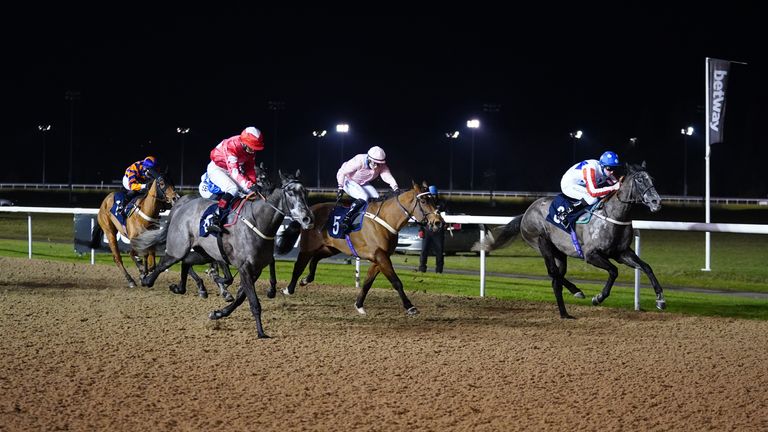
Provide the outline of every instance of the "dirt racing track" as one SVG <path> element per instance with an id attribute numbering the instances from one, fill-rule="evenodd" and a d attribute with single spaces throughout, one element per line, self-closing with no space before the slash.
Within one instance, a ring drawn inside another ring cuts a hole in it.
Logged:
<path id="1" fill-rule="evenodd" d="M 0 359 L 0 431 L 41 430 L 113 431 L 292 430 L 440 431 L 445 430 L 677 430 L 768 430 L 768 322 L 688 317 L 668 313 L 642 312 L 586 306 L 568 306 L 576 321 L 558 319 L 555 303 L 530 303 L 408 292 L 422 315 L 407 319 L 393 289 L 373 289 L 366 303 L 369 316 L 358 316 L 353 306 L 355 288 L 323 286 L 297 289 L 297 296 L 266 299 L 262 284 L 257 288 L 264 308 L 265 331 L 273 338 L 258 341 L 252 316 L 245 305 L 224 321 L 209 321 L 206 314 L 223 304 L 215 294 L 203 301 L 189 292 L 181 297 L 166 290 L 179 273 L 165 272 L 153 289 L 127 289 L 116 268 L 35 260 L 0 258 Z"/>

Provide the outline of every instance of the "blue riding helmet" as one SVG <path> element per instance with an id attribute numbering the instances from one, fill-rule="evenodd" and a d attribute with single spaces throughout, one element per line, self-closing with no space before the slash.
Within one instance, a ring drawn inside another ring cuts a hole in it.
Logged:
<path id="1" fill-rule="evenodd" d="M 143 161 L 142 165 L 146 168 L 152 168 L 155 166 L 156 162 L 156 158 L 153 156 L 147 156 Z"/>
<path id="2" fill-rule="evenodd" d="M 602 166 L 615 167 L 621 165 L 618 156 L 615 152 L 611 151 L 606 151 L 600 156 L 599 161 Z"/>
<path id="3" fill-rule="evenodd" d="M 439 194 L 438 193 L 438 190 L 436 186 L 432 185 L 428 188 L 430 194 L 435 195 Z"/>

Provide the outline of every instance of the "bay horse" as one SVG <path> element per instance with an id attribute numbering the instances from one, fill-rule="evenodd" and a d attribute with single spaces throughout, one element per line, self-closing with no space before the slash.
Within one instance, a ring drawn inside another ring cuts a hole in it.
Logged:
<path id="1" fill-rule="evenodd" d="M 629 218 L 631 207 L 639 202 L 655 213 L 661 209 L 661 200 L 644 162 L 640 165 L 626 164 L 626 174 L 618 190 L 604 199 L 602 207 L 592 213 L 590 221 L 585 224 L 575 224 L 577 237 L 583 242 L 581 246 L 585 262 L 608 271 L 608 278 L 601 292 L 592 298 L 592 305 L 599 305 L 608 297 L 619 270 L 609 259 L 643 271 L 649 279 L 656 294 L 656 307 L 661 310 L 667 308 L 662 288 L 649 265 L 638 257 L 630 247 L 633 236 L 633 230 Z M 533 202 L 523 215 L 518 215 L 507 225 L 494 230 L 483 243 L 477 242 L 473 250 L 491 251 L 503 246 L 520 234 L 526 243 L 541 254 L 544 259 L 548 274 L 552 280 L 552 286 L 561 318 L 574 318 L 566 312 L 562 294 L 563 285 L 575 287 L 565 276 L 567 269 L 567 257 L 579 257 L 570 235 L 546 220 L 553 197 L 543 197 Z"/>
<path id="2" fill-rule="evenodd" d="M 97 223 L 92 232 L 90 248 L 96 248 L 100 244 L 102 234 L 106 235 L 108 244 L 117 267 L 123 272 L 129 288 L 133 288 L 137 285 L 124 266 L 117 241 L 117 233 L 127 239 L 131 239 L 147 230 L 157 228 L 160 221 L 158 217 L 161 212 L 174 204 L 179 197 L 171 181 L 162 174 L 158 174 L 149 186 L 146 196 L 138 199 L 135 210 L 127 218 L 124 227 L 110 211 L 113 206 L 115 193 L 108 194 L 101 203 L 97 216 Z M 143 265 L 135 250 L 131 249 L 129 255 L 136 265 L 142 278 L 155 266 L 155 253 L 154 249 L 146 251 L 143 257 Z"/>
<path id="3" fill-rule="evenodd" d="M 166 252 L 159 265 L 149 274 L 142 278 L 142 284 L 151 288 L 160 273 L 178 262 L 182 261 L 182 270 L 190 265 L 183 260 L 194 250 L 203 252 L 216 262 L 229 262 L 239 270 L 240 284 L 235 301 L 209 315 L 210 319 L 219 319 L 228 316 L 247 298 L 255 321 L 259 338 L 266 338 L 261 321 L 261 306 L 253 286 L 265 267 L 274 261 L 275 236 L 285 216 L 289 215 L 305 229 L 312 229 L 314 218 L 307 202 L 307 191 L 298 180 L 299 172 L 294 175 L 284 175 L 280 172 L 281 186 L 273 191 L 265 201 L 246 201 L 236 224 L 227 228 L 228 232 L 219 236 L 209 235 L 202 238 L 199 234 L 200 218 L 213 201 L 203 198 L 196 198 L 179 208 L 168 221 L 167 229 L 147 231 L 132 239 L 131 244 L 137 250 L 147 250 L 166 240 Z"/>
<path id="4" fill-rule="evenodd" d="M 294 294 L 296 283 L 306 267 L 309 263 L 309 274 L 300 282 L 303 287 L 314 280 L 316 269 L 319 261 L 338 253 L 343 253 L 351 256 L 356 255 L 371 262 L 366 278 L 358 294 L 355 306 L 358 313 L 365 315 L 364 302 L 367 294 L 379 273 L 383 273 L 397 292 L 408 315 L 417 315 L 418 311 L 405 294 L 402 283 L 395 271 L 390 258 L 397 246 L 398 232 L 413 218 L 422 225 L 427 225 L 434 232 L 440 229 L 444 222 L 437 210 L 435 197 L 429 193 L 427 183 L 420 185 L 413 182 L 413 188 L 386 198 L 375 199 L 369 203 L 364 215 L 365 222 L 360 230 L 349 234 L 349 240 L 330 237 L 326 226 L 330 215 L 336 203 L 320 203 L 311 207 L 316 219 L 315 228 L 302 230 L 299 242 L 300 250 L 293 271 L 291 281 L 282 292 L 290 295 Z"/>

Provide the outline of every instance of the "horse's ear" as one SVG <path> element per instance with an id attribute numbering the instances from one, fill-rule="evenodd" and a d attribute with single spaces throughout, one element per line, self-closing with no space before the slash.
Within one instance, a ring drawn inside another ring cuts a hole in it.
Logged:
<path id="1" fill-rule="evenodd" d="M 264 162 L 260 162 L 259 167 L 261 170 L 265 170 Z"/>
<path id="2" fill-rule="evenodd" d="M 422 188 L 425 190 L 427 190 L 429 187 L 428 183 L 426 181 L 422 181 Z"/>
<path id="3" fill-rule="evenodd" d="M 646 168 L 646 162 L 644 159 L 641 164 L 641 167 L 644 171 Z"/>
<path id="4" fill-rule="evenodd" d="M 412 180 L 412 188 L 417 189 L 418 189 L 418 186 L 416 182 Z"/>
<path id="5" fill-rule="evenodd" d="M 281 180 L 284 180 L 285 178 L 285 177 L 280 169 L 278 169 L 278 173 Z"/>
<path id="6" fill-rule="evenodd" d="M 297 180 L 300 176 L 300 169 L 297 169 L 296 174 L 295 172 L 295 177 Z"/>

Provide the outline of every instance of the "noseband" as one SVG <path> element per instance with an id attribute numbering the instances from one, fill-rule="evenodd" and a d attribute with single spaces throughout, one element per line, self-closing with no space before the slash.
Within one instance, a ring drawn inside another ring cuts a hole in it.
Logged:
<path id="1" fill-rule="evenodd" d="M 652 189 L 655 191 L 655 187 L 652 183 L 647 187 L 639 194 L 635 194 L 635 177 L 637 173 L 642 172 L 640 171 L 633 173 L 629 176 L 628 180 L 631 180 L 631 189 L 629 194 L 630 196 L 630 200 L 623 200 L 617 192 L 617 199 L 621 202 L 625 204 L 630 204 L 641 203 L 646 204 L 646 200 L 644 199 L 647 193 Z"/>
<path id="2" fill-rule="evenodd" d="M 420 203 L 419 197 L 426 195 L 430 195 L 430 192 L 421 192 L 415 196 L 413 208 L 409 211 L 403 205 L 399 200 L 399 195 L 395 196 L 396 201 L 401 209 L 406 215 L 409 220 L 411 219 L 415 221 L 421 226 L 425 226 L 428 222 L 427 218 L 429 214 L 439 215 L 437 209 L 433 212 L 426 213 Z M 417 206 L 422 214 L 422 221 L 417 221 L 413 214 Z"/>

